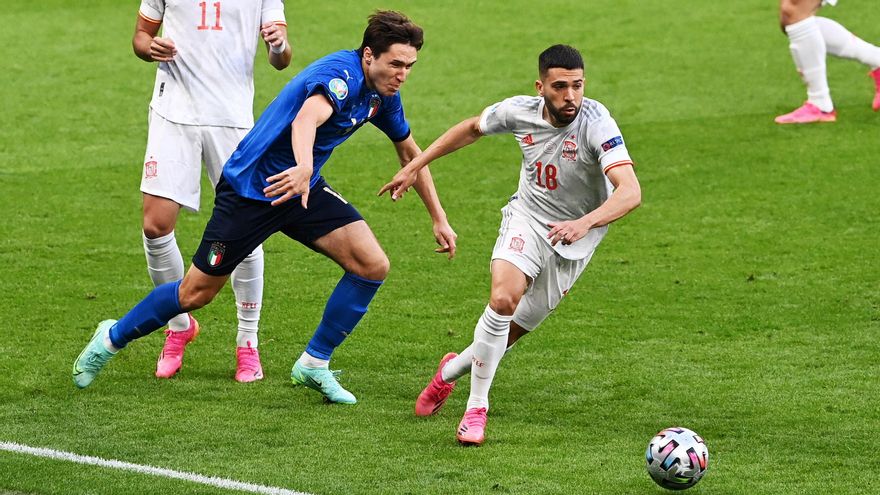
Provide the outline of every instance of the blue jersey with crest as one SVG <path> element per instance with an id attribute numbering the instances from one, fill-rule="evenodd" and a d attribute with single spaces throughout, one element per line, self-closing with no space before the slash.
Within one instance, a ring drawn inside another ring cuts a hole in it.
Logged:
<path id="1" fill-rule="evenodd" d="M 271 201 L 276 198 L 267 198 L 262 190 L 270 184 L 265 179 L 296 165 L 291 142 L 291 125 L 306 99 L 315 94 L 324 94 L 335 110 L 331 117 L 317 129 L 313 151 L 314 170 L 309 187 L 315 186 L 321 176 L 320 171 L 334 149 L 368 121 L 380 129 L 394 142 L 404 141 L 410 134 L 410 127 L 405 118 L 399 93 L 385 98 L 367 86 L 358 52 L 353 50 L 333 53 L 314 62 L 292 79 L 269 105 L 226 163 L 222 175 L 240 196 L 256 200 Z"/>

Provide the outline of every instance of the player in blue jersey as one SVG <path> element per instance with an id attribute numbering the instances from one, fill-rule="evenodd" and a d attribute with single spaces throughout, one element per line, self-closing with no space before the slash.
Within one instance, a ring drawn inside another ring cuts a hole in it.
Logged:
<path id="1" fill-rule="evenodd" d="M 331 402 L 355 404 L 355 396 L 340 386 L 329 366 L 331 354 L 356 327 L 388 272 L 390 264 L 379 243 L 357 210 L 327 184 L 319 172 L 334 149 L 369 121 L 391 138 L 403 165 L 420 153 L 404 116 L 399 91 L 411 71 L 423 42 L 423 30 L 399 12 L 381 11 L 370 16 L 360 49 L 337 52 L 314 62 L 293 79 L 272 102 L 227 162 L 216 190 L 215 207 L 190 268 L 183 280 L 159 286 L 118 321 L 103 320 L 73 366 L 73 380 L 80 389 L 88 386 L 110 358 L 131 341 L 155 331 L 175 315 L 203 307 L 213 299 L 226 282 L 231 272 L 254 248 L 278 231 L 329 257 L 346 271 L 330 296 L 316 331 L 290 373 L 293 383 L 315 389 Z M 433 232 L 442 252 L 454 257 L 456 234 L 448 223 L 428 170 L 424 168 L 415 187 L 433 220 Z"/>

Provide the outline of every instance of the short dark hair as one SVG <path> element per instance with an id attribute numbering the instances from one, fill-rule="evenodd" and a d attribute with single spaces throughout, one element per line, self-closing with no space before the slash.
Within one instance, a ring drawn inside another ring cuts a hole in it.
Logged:
<path id="1" fill-rule="evenodd" d="M 584 69 L 584 64 L 583 59 L 578 50 L 568 45 L 558 44 L 550 47 L 540 54 L 539 59 L 539 73 L 541 77 L 546 76 L 548 70 L 552 68 L 561 68 L 569 70 L 578 69 Z"/>
<path id="2" fill-rule="evenodd" d="M 398 43 L 410 45 L 420 50 L 424 41 L 423 30 L 405 15 L 396 11 L 377 11 L 368 17 L 368 25 L 364 32 L 363 40 L 358 52 L 362 55 L 366 47 L 370 47 L 373 54 L 377 57 L 388 50 L 391 45 Z"/>

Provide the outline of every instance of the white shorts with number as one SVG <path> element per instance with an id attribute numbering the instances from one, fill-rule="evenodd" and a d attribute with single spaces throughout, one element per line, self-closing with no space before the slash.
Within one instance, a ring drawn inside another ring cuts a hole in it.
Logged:
<path id="1" fill-rule="evenodd" d="M 249 129 L 229 127 L 181 125 L 167 120 L 151 110 L 149 118 L 149 126 L 148 139 L 141 184 L 141 192 L 170 199 L 187 208 L 195 211 L 199 210 L 201 177 L 201 170 L 203 161 L 211 183 L 215 186 L 219 179 L 223 166 L 240 141 L 247 133 Z"/>
<path id="2" fill-rule="evenodd" d="M 577 260 L 568 260 L 556 253 L 549 244 L 530 227 L 528 219 L 522 214 L 506 206 L 502 211 L 502 222 L 492 256 L 492 260 L 505 260 L 517 267 L 530 279 L 530 283 L 513 316 L 513 321 L 527 331 L 535 329 L 558 305 L 585 269 L 594 251 L 585 258 Z"/>

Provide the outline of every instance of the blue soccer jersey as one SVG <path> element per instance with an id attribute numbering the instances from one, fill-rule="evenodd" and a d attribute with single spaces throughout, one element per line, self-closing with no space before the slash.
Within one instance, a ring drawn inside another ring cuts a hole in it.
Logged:
<path id="1" fill-rule="evenodd" d="M 385 98 L 367 86 L 358 52 L 353 50 L 333 53 L 314 62 L 293 78 L 270 104 L 259 118 L 252 129 L 242 140 L 224 167 L 223 176 L 240 196 L 256 200 L 269 201 L 274 200 L 265 196 L 263 189 L 269 185 L 266 179 L 296 165 L 291 142 L 291 125 L 306 99 L 314 94 L 323 94 L 334 107 L 333 115 L 317 129 L 313 151 L 314 170 L 310 183 L 310 188 L 320 180 L 322 168 L 334 149 L 368 121 L 380 129 L 394 142 L 404 141 L 410 134 L 410 127 L 405 118 L 399 93 Z"/>

